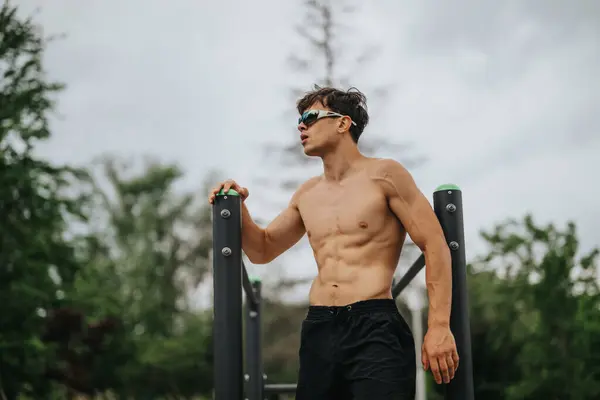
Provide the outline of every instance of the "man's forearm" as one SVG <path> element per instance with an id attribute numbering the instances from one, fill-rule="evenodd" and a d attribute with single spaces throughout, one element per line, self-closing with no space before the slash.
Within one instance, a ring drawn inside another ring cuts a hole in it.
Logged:
<path id="1" fill-rule="evenodd" d="M 452 296 L 452 283 L 451 260 L 450 251 L 444 239 L 441 241 L 427 245 L 424 252 L 426 264 L 426 284 L 428 292 L 429 301 L 428 324 L 430 327 L 434 325 L 440 325 L 449 326 Z"/>
<path id="2" fill-rule="evenodd" d="M 242 249 L 252 263 L 257 264 L 263 263 L 265 258 L 266 238 L 265 230 L 256 224 L 252 218 L 246 205 L 242 202 Z"/>

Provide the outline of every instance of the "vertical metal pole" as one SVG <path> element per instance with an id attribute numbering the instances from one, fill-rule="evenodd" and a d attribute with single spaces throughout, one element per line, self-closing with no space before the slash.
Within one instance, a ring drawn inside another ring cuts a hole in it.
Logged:
<path id="1" fill-rule="evenodd" d="M 421 296 L 422 298 L 421 289 L 416 289 L 410 294 L 419 300 L 409 302 L 411 307 L 412 327 L 415 344 L 416 356 L 416 393 L 415 400 L 426 400 L 426 395 L 425 372 L 422 367 L 421 352 L 423 340 L 423 329 L 422 310 L 423 306 Z"/>
<path id="2" fill-rule="evenodd" d="M 241 198 L 237 192 L 230 190 L 225 194 L 222 190 L 216 197 L 213 209 L 213 250 L 214 320 L 213 329 L 214 351 L 214 400 L 243 400 L 242 308 L 242 262 L 241 239 Z"/>
<path id="3" fill-rule="evenodd" d="M 250 301 L 246 301 L 246 322 L 245 326 L 246 332 L 246 341 L 245 345 L 246 353 L 246 368 L 247 394 L 246 398 L 249 400 L 263 400 L 263 390 L 264 386 L 263 377 L 262 349 L 261 330 L 261 281 L 257 279 L 251 279 L 252 288 L 258 301 L 257 305 L 253 307 Z"/>
<path id="4" fill-rule="evenodd" d="M 459 187 L 455 185 L 442 185 L 437 188 L 433 195 L 435 212 L 441 224 L 452 255 L 452 302 L 450 326 L 455 338 L 460 361 L 455 377 L 445 388 L 445 400 L 474 400 L 473 369 L 472 365 L 471 344 L 466 268 L 466 262 L 463 217 L 462 193 Z"/>

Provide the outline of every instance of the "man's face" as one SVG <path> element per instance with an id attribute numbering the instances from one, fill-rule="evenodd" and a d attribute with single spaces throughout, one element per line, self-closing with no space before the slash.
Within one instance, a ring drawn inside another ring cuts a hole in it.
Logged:
<path id="1" fill-rule="evenodd" d="M 309 156 L 323 156 L 329 150 L 335 147 L 341 136 L 338 131 L 339 125 L 339 118 L 333 117 L 322 117 L 313 122 L 306 123 L 301 121 L 298 125 L 298 129 L 300 133 L 300 140 L 304 149 L 304 153 Z M 306 112 L 322 110 L 325 111 L 332 111 L 319 102 L 317 102 L 304 111 Z"/>

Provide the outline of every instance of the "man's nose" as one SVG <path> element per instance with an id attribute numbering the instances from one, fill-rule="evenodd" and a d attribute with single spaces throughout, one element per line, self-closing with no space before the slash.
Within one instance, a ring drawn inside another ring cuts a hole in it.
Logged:
<path id="1" fill-rule="evenodd" d="M 301 133 L 302 132 L 308 129 L 308 127 L 302 122 L 298 125 L 298 129 Z"/>

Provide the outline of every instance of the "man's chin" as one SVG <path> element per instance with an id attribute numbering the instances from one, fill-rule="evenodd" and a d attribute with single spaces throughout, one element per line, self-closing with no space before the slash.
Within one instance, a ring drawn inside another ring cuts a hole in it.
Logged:
<path id="1" fill-rule="evenodd" d="M 305 155 L 310 156 L 308 157 L 319 156 L 319 152 L 314 148 L 309 147 L 311 146 L 305 146 L 303 149 Z"/>

